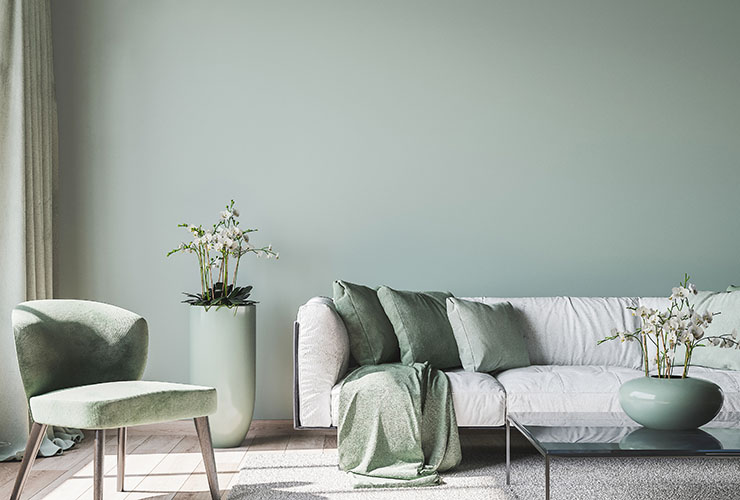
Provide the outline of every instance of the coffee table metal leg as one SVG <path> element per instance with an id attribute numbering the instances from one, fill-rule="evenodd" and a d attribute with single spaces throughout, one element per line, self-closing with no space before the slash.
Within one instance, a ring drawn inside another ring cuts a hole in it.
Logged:
<path id="1" fill-rule="evenodd" d="M 510 485 L 510 424 L 507 416 L 505 420 L 506 446 L 506 485 Z"/>
<path id="2" fill-rule="evenodd" d="M 550 460 L 548 455 L 545 455 L 545 500 L 550 500 Z"/>

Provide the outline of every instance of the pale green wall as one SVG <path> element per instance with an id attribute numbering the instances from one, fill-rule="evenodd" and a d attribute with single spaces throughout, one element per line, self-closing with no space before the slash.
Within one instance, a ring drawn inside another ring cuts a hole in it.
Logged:
<path id="1" fill-rule="evenodd" d="M 740 171 L 740 1 L 419 1 L 57 0 L 53 12 L 61 148 L 58 281 L 59 294 L 110 301 L 145 315 L 152 326 L 149 378 L 187 380 L 187 312 L 179 293 L 199 286 L 193 262 L 185 257 L 166 260 L 163 254 L 184 236 L 175 226 L 180 221 L 207 222 L 231 196 L 237 200 L 246 223 L 262 229 L 258 241 L 272 243 L 283 253 L 279 262 L 253 260 L 243 267 L 244 283 L 254 283 L 259 306 L 258 418 L 288 418 L 291 410 L 291 324 L 298 306 L 313 295 L 330 294 L 333 278 L 415 289 L 446 289 L 461 295 L 651 295 L 664 293 L 687 270 L 702 288 L 720 288 L 740 280 L 738 202 Z"/>

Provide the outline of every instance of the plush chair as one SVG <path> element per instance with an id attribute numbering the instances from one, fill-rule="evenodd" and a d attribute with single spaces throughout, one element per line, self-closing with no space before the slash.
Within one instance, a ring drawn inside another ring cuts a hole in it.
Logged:
<path id="1" fill-rule="evenodd" d="M 212 498 L 217 500 L 219 492 L 208 418 L 216 409 L 217 401 L 215 388 L 141 380 L 147 360 L 148 344 L 148 328 L 145 319 L 127 310 L 107 304 L 77 300 L 40 300 L 21 303 L 12 312 L 12 321 L 19 367 L 33 422 L 22 462 L 11 496 L 12 500 L 19 499 L 48 425 L 94 430 L 94 499 L 102 500 L 105 429 L 116 429 L 118 439 L 117 490 L 124 491 L 126 427 L 193 417 L 200 444 Z"/>

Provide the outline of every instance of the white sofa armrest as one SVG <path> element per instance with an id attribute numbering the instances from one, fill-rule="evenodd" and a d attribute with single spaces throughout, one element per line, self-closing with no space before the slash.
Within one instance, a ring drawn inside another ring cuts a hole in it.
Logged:
<path id="1" fill-rule="evenodd" d="M 331 427 L 331 390 L 347 371 L 350 356 L 348 335 L 344 323 L 336 311 L 332 300 L 325 297 L 315 297 L 299 308 L 294 333 L 294 424 L 295 428 Z"/>

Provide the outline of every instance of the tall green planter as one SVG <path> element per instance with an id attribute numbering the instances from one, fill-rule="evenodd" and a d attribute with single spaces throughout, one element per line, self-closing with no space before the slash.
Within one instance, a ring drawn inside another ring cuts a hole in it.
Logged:
<path id="1" fill-rule="evenodd" d="M 225 448 L 239 446 L 245 438 L 253 416 L 255 389 L 256 313 L 256 307 L 251 305 L 232 308 L 223 307 L 219 309 L 212 307 L 207 311 L 204 307 L 194 306 L 190 307 L 190 381 L 194 384 L 216 387 L 218 396 L 218 411 L 209 417 L 214 447 Z"/>
<path id="2" fill-rule="evenodd" d="M 685 430 L 694 429 L 707 423 L 718 414 L 722 406 L 724 397 L 721 388 L 712 382 L 703 379 L 674 377 L 666 379 L 651 376 L 636 378 L 624 383 L 619 390 L 619 400 L 622 407 L 629 417 L 645 427 L 660 430 Z"/>

